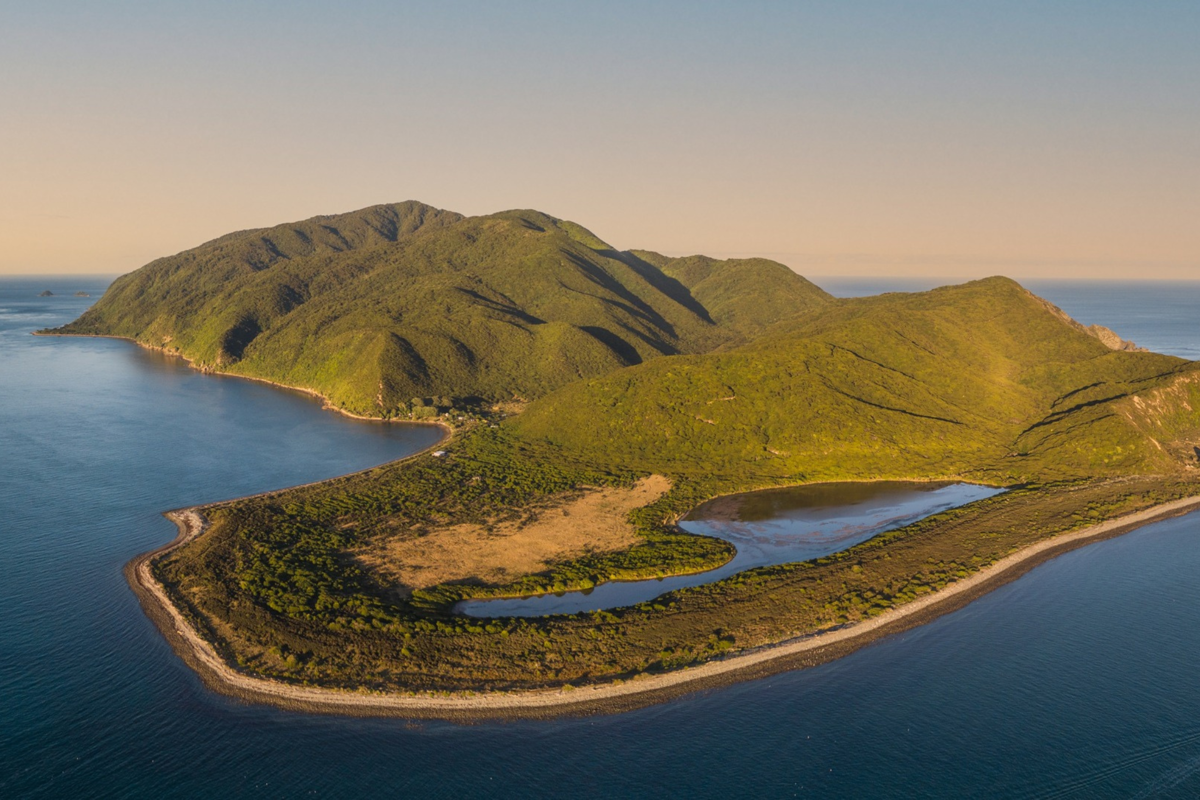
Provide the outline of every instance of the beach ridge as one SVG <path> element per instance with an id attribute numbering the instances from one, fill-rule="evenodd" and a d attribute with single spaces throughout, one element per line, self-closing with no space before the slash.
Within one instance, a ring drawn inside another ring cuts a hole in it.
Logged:
<path id="1" fill-rule="evenodd" d="M 1200 506 L 1200 495 L 1176 500 L 1032 544 L 963 579 L 871 618 L 835 629 L 761 646 L 695 666 L 658 674 L 643 674 L 627 681 L 531 690 L 423 693 L 369 692 L 302 686 L 247 675 L 232 668 L 186 619 L 151 572 L 151 562 L 201 535 L 206 527 L 198 506 L 165 513 L 179 527 L 179 535 L 167 545 L 134 558 L 126 567 L 126 576 L 146 612 L 182 658 L 201 675 L 207 685 L 222 694 L 290 709 L 360 716 L 428 717 L 467 720 L 494 718 L 547 717 L 621 711 L 657 703 L 676 696 L 834 660 L 887 635 L 911 629 L 957 609 L 1052 558 L 1089 543 L 1117 536 L 1149 523 L 1184 514 Z"/>

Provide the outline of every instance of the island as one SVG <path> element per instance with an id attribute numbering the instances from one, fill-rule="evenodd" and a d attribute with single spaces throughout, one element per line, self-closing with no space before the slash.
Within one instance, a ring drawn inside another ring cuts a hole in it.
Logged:
<path id="1" fill-rule="evenodd" d="M 44 290 L 38 294 L 38 297 L 48 297 L 55 296 L 53 292 L 49 290 Z"/>
<path id="2" fill-rule="evenodd" d="M 123 337 L 186 358 L 194 367 L 302 389 L 355 416 L 443 425 L 447 436 L 429 451 L 380 467 L 308 486 L 168 512 L 181 531 L 175 542 L 132 561 L 126 572 L 145 609 L 182 657 L 215 689 L 246 699 L 333 713 L 419 717 L 545 716 L 629 708 L 748 677 L 820 663 L 956 608 L 1061 552 L 1200 505 L 1200 366 L 1140 349 L 1106 328 L 1084 326 L 1006 277 L 923 291 L 838 300 L 780 263 L 616 250 L 579 225 L 529 210 L 470 218 L 410 201 L 229 235 L 123 276 L 77 321 L 44 334 Z M 760 566 L 629 605 L 545 616 L 479 615 L 487 600 L 590 590 L 612 582 L 702 574 L 729 562 L 736 550 L 727 540 L 684 532 L 678 521 L 708 500 L 777 487 L 875 481 L 966 483 L 999 489 L 811 560 Z"/>

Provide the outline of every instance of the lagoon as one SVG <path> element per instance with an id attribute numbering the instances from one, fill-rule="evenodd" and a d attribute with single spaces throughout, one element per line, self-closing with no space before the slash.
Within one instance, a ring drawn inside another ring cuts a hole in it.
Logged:
<path id="1" fill-rule="evenodd" d="M 101 292 L 103 281 L 0 281 L 0 730 L 0 796 L 134 798 L 430 796 L 520 798 L 542 793 L 590 797 L 1193 797 L 1200 793 L 1200 634 L 1200 514 L 1167 521 L 1060 556 L 955 613 L 822 666 L 683 697 L 671 703 L 613 716 L 471 725 L 325 717 L 248 705 L 211 693 L 169 648 L 142 614 L 120 572 L 128 558 L 173 539 L 175 528 L 160 511 L 327 477 L 396 457 L 419 445 L 401 428 L 352 421 L 326 411 L 309 398 L 242 380 L 201 375 L 122 341 L 32 338 L 28 331 L 70 320 Z M 1109 325 L 1130 339 L 1183 355 L 1200 352 L 1200 286 L 1149 284 L 1034 286 L 1083 322 Z"/>
<path id="2" fill-rule="evenodd" d="M 931 515 L 997 494 L 1000 489 L 963 483 L 886 482 L 813 484 L 743 493 L 714 499 L 698 507 L 680 521 L 679 527 L 690 533 L 723 539 L 736 547 L 735 557 L 719 568 L 690 575 L 601 584 L 589 590 L 524 597 L 459 602 L 454 610 L 474 617 L 537 616 L 605 610 L 653 600 L 666 592 L 707 584 L 749 569 L 820 558 L 849 548 L 883 532 L 897 529 Z"/>

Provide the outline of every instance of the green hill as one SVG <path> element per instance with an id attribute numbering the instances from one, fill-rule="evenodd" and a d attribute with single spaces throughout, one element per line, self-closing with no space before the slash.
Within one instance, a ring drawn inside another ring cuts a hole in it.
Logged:
<path id="1" fill-rule="evenodd" d="M 702 473 L 802 482 L 836 479 L 932 476 L 972 474 L 1005 482 L 1040 477 L 1157 472 L 1195 458 L 1186 441 L 1197 428 L 1195 366 L 1179 358 L 1113 349 L 1063 313 L 1006 278 L 995 278 L 918 294 L 894 294 L 836 302 L 815 313 L 778 324 L 748 345 L 722 352 L 660 360 L 569 385 L 531 405 L 513 424 L 523 437 L 548 441 L 592 462 L 677 474 Z M 1166 393 L 1173 393 L 1171 402 L 1146 400 Z"/>
<path id="2" fill-rule="evenodd" d="M 1200 364 L 1134 350 L 1110 332 L 1088 330 L 1009 279 L 994 278 L 925 292 L 826 302 L 809 313 L 765 325 L 778 312 L 767 308 L 751 341 L 728 338 L 710 352 L 658 358 L 562 386 L 502 424 L 459 429 L 438 457 L 419 456 L 339 479 L 201 509 L 211 526 L 204 534 L 153 562 L 155 575 L 174 602 L 239 670 L 283 681 L 348 689 L 453 691 L 588 685 L 668 670 L 866 620 L 966 579 L 1035 543 L 1200 493 Z M 728 561 L 729 543 L 681 532 L 675 520 L 708 498 L 754 489 L 831 480 L 973 479 L 1006 486 L 1010 491 L 888 532 L 821 559 L 752 569 L 627 608 L 539 618 L 481 619 L 455 614 L 457 600 L 591 588 L 601 582 L 700 572 Z M 543 534 L 554 539 L 585 524 L 574 501 L 600 490 L 628 489 L 653 472 L 668 479 L 670 490 L 640 509 L 607 511 L 637 538 L 627 549 L 596 550 L 588 543 L 539 567 L 455 575 L 436 584 L 400 586 L 395 569 L 442 558 L 456 565 L 478 543 L 505 540 L 504 525 L 530 535 L 540 521 L 563 526 Z M 750 326 L 722 273 L 747 266 L 638 253 L 625 256 L 632 269 L 656 268 L 655 281 L 674 280 L 712 315 Z M 407 548 L 429 536 L 445 548 Z"/>
<path id="3" fill-rule="evenodd" d="M 696 300 L 700 302 L 717 323 L 739 332 L 744 340 L 751 338 L 772 322 L 795 316 L 797 310 L 808 311 L 824 305 L 829 296 L 807 280 L 796 276 L 787 266 L 765 259 L 741 259 L 719 260 L 700 255 L 678 258 L 670 258 L 648 251 L 632 250 L 630 254 L 652 265 L 684 286 Z"/>
<path id="4" fill-rule="evenodd" d="M 666 355 L 702 353 L 744 342 L 767 326 L 826 304 L 830 296 L 782 265 L 760 260 L 665 259 L 657 255 L 618 252 L 581 227 L 534 211 L 512 211 L 472 218 L 410 202 L 228 235 L 175 256 L 160 259 L 116 281 L 92 310 L 58 332 L 123 336 L 184 355 L 204 368 L 252 376 L 315 390 L 345 409 L 375 416 L 406 415 L 417 405 L 535 398 L 568 383 Z"/>

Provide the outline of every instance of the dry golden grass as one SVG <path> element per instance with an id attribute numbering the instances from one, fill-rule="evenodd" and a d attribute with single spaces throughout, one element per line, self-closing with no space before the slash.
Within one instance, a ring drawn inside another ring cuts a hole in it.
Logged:
<path id="1" fill-rule="evenodd" d="M 488 525 L 468 524 L 452 525 L 414 539 L 392 539 L 376 542 L 352 553 L 360 565 L 402 594 L 448 582 L 476 579 L 488 583 L 501 583 L 546 570 L 553 563 L 577 558 L 587 554 L 620 551 L 636 545 L 639 540 L 627 517 L 631 510 L 651 504 L 670 490 L 671 482 L 660 474 L 643 478 L 631 488 L 592 488 L 540 505 L 522 521 L 505 521 Z"/>

